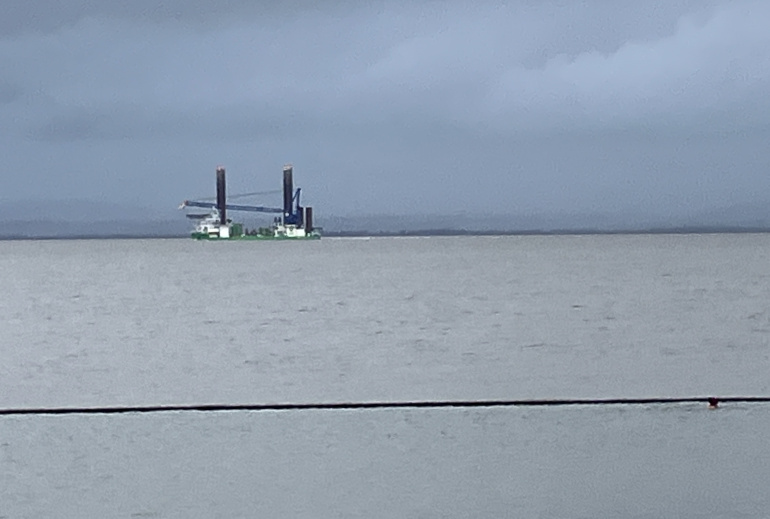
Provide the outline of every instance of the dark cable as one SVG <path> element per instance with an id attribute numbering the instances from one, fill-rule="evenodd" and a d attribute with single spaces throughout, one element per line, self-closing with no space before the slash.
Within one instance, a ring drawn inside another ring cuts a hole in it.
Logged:
<path id="1" fill-rule="evenodd" d="M 437 401 L 365 402 L 307 403 L 241 404 L 207 404 L 94 407 L 8 408 L 0 410 L 0 415 L 55 415 L 149 413 L 174 412 L 273 411 L 300 410 L 344 410 L 367 409 L 425 408 L 528 407 L 565 406 L 629 405 L 698 403 L 707 403 L 712 407 L 716 407 L 718 403 L 733 402 L 759 403 L 770 402 L 770 397 L 735 397 L 672 397 L 592 399 L 546 399 L 500 400 Z"/>

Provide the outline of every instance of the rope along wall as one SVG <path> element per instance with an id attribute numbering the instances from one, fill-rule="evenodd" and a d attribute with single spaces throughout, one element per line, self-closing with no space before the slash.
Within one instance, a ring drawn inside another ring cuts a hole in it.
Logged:
<path id="1" fill-rule="evenodd" d="M 208 404 L 94 407 L 8 408 L 0 409 L 0 415 L 54 415 L 99 414 L 153 413 L 174 412 L 223 412 L 246 411 L 338 410 L 418 408 L 470 408 L 493 407 L 532 407 L 565 406 L 638 405 L 697 403 L 705 403 L 712 407 L 717 407 L 719 403 L 735 402 L 752 403 L 770 403 L 770 397 L 760 396 L 703 397 L 694 397 L 616 398 L 606 399 L 555 399 L 436 401 L 398 401 L 366 402 L 247 404 Z"/>

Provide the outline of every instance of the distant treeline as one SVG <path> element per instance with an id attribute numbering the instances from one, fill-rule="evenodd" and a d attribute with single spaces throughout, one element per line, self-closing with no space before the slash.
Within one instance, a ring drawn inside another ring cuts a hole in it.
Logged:
<path id="1" fill-rule="evenodd" d="M 325 231 L 321 234 L 325 237 L 383 237 L 478 236 L 536 236 L 559 235 L 634 235 L 657 234 L 719 234 L 764 233 L 770 232 L 770 227 L 750 227 L 698 226 L 691 227 L 654 228 L 644 229 L 618 229 L 610 230 L 586 228 L 582 229 L 563 229 L 543 230 L 539 229 L 525 230 L 475 230 L 453 229 L 435 229 L 388 231 L 373 231 L 349 230 Z M 0 235 L 0 240 L 8 241 L 19 240 L 88 240 L 111 239 L 180 239 L 189 238 L 188 234 L 161 234 L 118 233 L 114 234 L 87 235 L 83 234 L 41 235 Z"/>
<path id="2" fill-rule="evenodd" d="M 322 236 L 329 237 L 393 237 L 406 236 L 410 237 L 431 236 L 528 236 L 551 235 L 619 235 L 650 234 L 708 234 L 765 233 L 770 232 L 770 227 L 688 227 L 608 230 L 587 228 L 583 229 L 563 229 L 543 230 L 539 229 L 525 230 L 485 230 L 441 229 L 386 231 L 371 232 L 367 231 L 325 231 Z"/>

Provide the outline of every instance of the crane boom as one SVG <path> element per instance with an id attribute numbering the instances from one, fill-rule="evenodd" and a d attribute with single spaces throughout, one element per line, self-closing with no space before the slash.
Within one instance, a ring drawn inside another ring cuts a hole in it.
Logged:
<path id="1" fill-rule="evenodd" d="M 235 211 L 257 212 L 264 213 L 274 213 L 279 214 L 283 212 L 282 208 L 275 208 L 260 206 L 254 206 L 231 204 L 225 204 L 225 209 Z M 186 200 L 181 204 L 180 208 L 189 207 L 196 207 L 210 209 L 217 209 L 217 202 L 195 201 L 190 201 Z"/>
<path id="2" fill-rule="evenodd" d="M 256 196 L 277 194 L 281 193 L 281 190 L 269 190 L 267 191 L 261 191 L 255 192 L 243 193 L 232 195 L 227 195 L 227 200 L 231 200 L 248 197 Z M 195 200 L 198 201 L 215 201 L 217 197 L 196 197 Z"/>

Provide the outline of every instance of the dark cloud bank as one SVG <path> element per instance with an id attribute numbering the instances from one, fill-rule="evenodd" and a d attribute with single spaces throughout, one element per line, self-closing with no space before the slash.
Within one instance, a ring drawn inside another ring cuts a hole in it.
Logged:
<path id="1" fill-rule="evenodd" d="M 182 198 L 213 192 L 213 170 L 220 163 L 227 167 L 232 192 L 277 187 L 282 164 L 291 161 L 309 202 L 332 222 L 353 227 L 355 221 L 331 217 L 383 214 L 432 222 L 438 214 L 447 225 L 567 228 L 571 226 L 626 227 L 707 224 L 770 224 L 764 208 L 769 199 L 770 75 L 770 4 L 758 1 L 545 2 L 297 2 L 23 2 L 10 0 L 0 21 L 0 120 L 3 126 L 0 213 L 5 218 L 31 218 L 72 220 L 71 202 L 58 213 L 54 201 L 81 200 L 82 213 L 115 220 L 109 208 L 121 207 L 144 218 L 166 219 Z"/>

